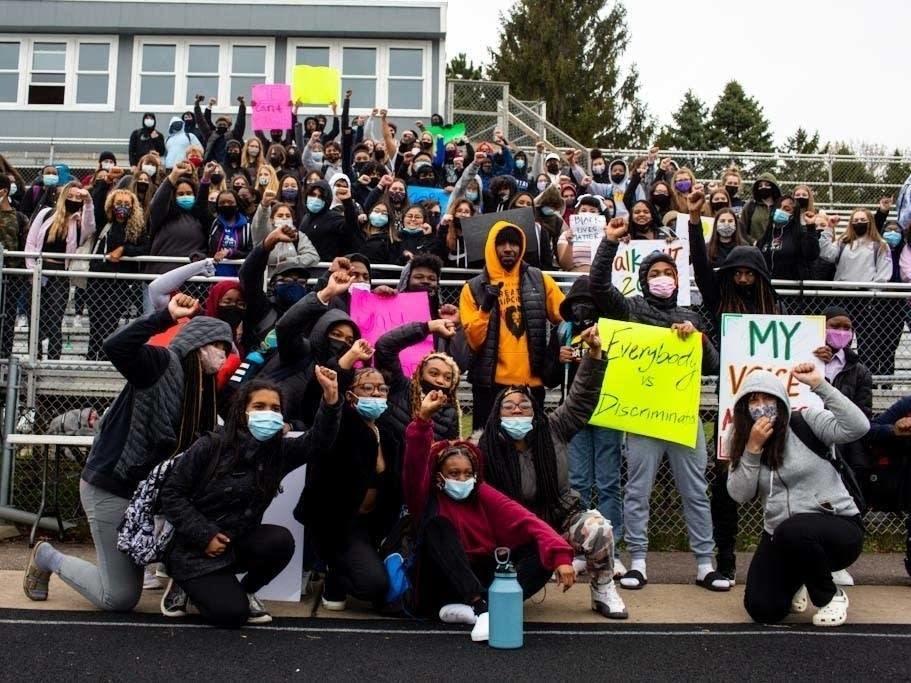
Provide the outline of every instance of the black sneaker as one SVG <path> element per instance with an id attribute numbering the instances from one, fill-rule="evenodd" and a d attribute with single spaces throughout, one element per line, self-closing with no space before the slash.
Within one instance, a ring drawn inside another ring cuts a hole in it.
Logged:
<path id="1" fill-rule="evenodd" d="M 344 611 L 347 606 L 347 596 L 345 592 L 335 579 L 335 574 L 331 570 L 327 572 L 324 582 L 323 593 L 321 599 L 321 604 L 324 609 L 331 611 Z"/>
<path id="2" fill-rule="evenodd" d="M 732 586 L 735 585 L 736 577 L 736 556 L 720 555 L 717 558 L 717 572 L 730 581 Z"/>
<path id="3" fill-rule="evenodd" d="M 189 608 L 189 600 L 187 595 L 183 589 L 171 578 L 161 599 L 160 606 L 161 612 L 164 616 L 172 618 L 181 618 L 186 616 Z"/>

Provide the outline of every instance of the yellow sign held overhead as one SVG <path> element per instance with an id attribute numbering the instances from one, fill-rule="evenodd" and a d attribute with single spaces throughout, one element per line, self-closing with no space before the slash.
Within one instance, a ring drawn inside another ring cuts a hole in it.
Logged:
<path id="1" fill-rule="evenodd" d="M 328 104 L 333 101 L 338 102 L 341 85 L 341 77 L 338 69 L 321 66 L 296 65 L 292 73 L 292 98 L 296 103 L 309 104 Z"/>

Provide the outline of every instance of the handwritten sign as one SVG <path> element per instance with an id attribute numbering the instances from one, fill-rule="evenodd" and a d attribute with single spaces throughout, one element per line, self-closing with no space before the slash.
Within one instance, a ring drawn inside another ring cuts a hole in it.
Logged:
<path id="1" fill-rule="evenodd" d="M 586 213 L 581 213 L 570 216 L 569 224 L 573 235 L 573 242 L 586 242 L 590 244 L 592 254 L 595 254 L 603 237 L 604 229 L 606 225 L 606 217 L 600 214 Z"/>
<path id="2" fill-rule="evenodd" d="M 408 186 L 407 192 L 409 203 L 415 204 L 427 200 L 434 200 L 440 203 L 441 207 L 445 209 L 450 197 L 449 193 L 442 189 L 432 187 Z"/>
<path id="3" fill-rule="evenodd" d="M 620 244 L 612 265 L 612 284 L 625 296 L 642 296 L 639 278 L 639 271 L 642 260 L 654 251 L 659 251 L 672 257 L 677 267 L 679 287 L 676 303 L 680 306 L 691 306 L 689 247 L 688 242 L 677 241 L 669 243 L 664 240 L 632 240 L 628 243 Z"/>
<path id="4" fill-rule="evenodd" d="M 748 375 L 757 370 L 768 370 L 780 378 L 786 389 L 792 409 L 822 406 L 821 400 L 808 387 L 794 379 L 791 370 L 797 363 L 812 362 L 822 370 L 824 365 L 811 352 L 825 343 L 825 318 L 821 316 L 793 316 L 724 314 L 721 323 L 721 368 L 719 378 L 719 411 L 720 421 L 717 452 L 719 459 L 727 460 L 730 456 L 726 449 L 733 420 L 734 399 Z"/>
<path id="5" fill-rule="evenodd" d="M 438 135 L 442 135 L 445 143 L 465 137 L 466 133 L 466 125 L 463 123 L 455 123 L 443 126 L 431 126 L 426 129 L 436 138 Z"/>
<path id="6" fill-rule="evenodd" d="M 294 101 L 306 104 L 328 104 L 333 101 L 338 101 L 341 85 L 340 70 L 329 67 L 302 65 L 296 65 L 292 73 L 292 88 Z"/>
<path id="7" fill-rule="evenodd" d="M 252 116 L 252 126 L 254 130 L 285 130 L 291 128 L 291 108 L 290 104 L 291 97 L 290 86 L 286 84 L 261 84 L 252 86 L 252 95 L 250 99 L 254 102 Z"/>
<path id="8" fill-rule="evenodd" d="M 373 344 L 385 333 L 404 324 L 412 322 L 426 322 L 430 320 L 429 298 L 425 292 L 400 293 L 395 296 L 379 296 L 363 289 L 351 289 L 350 316 L 360 329 L 362 337 Z M 419 363 L 425 356 L 433 351 L 432 337 L 428 336 L 421 342 L 405 349 L 400 353 L 399 358 L 405 375 L 410 377 Z"/>
<path id="9" fill-rule="evenodd" d="M 675 228 L 676 234 L 681 241 L 689 243 L 689 218 L 688 214 L 680 213 L 677 217 Z M 711 237 L 713 231 L 714 221 L 713 217 L 701 216 L 701 222 L 704 241 L 708 243 Z"/>
<path id="10" fill-rule="evenodd" d="M 661 439 L 693 447 L 697 440 L 697 430 L 701 428 L 699 405 L 701 386 L 702 347 L 701 334 L 695 333 L 683 341 L 672 329 L 600 318 L 598 325 L 607 367 L 598 403 L 590 420 L 590 424 Z"/>
<path id="11" fill-rule="evenodd" d="M 485 257 L 484 252 L 488 235 L 494 224 L 500 221 L 506 221 L 522 228 L 526 239 L 526 254 L 538 252 L 534 210 L 528 207 L 500 212 L 487 213 L 461 219 L 462 234 L 469 262 L 483 261 Z"/>

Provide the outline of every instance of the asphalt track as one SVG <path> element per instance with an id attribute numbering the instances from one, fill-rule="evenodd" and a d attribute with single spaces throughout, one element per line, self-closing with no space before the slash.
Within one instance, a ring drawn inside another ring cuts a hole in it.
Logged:
<path id="1" fill-rule="evenodd" d="M 296 619 L 276 619 L 271 625 L 226 632 L 212 629 L 190 618 L 174 623 L 156 615 L 110 615 L 89 613 L 0 610 L 0 675 L 3 681 L 113 680 L 234 681 L 310 680 L 331 681 L 374 680 L 460 680 L 535 681 L 658 680 L 911 680 L 911 626 L 857 626 L 823 631 L 806 627 L 716 626 L 583 627 L 571 624 L 529 626 L 523 650 L 499 651 L 470 641 L 467 630 L 422 622 Z"/>

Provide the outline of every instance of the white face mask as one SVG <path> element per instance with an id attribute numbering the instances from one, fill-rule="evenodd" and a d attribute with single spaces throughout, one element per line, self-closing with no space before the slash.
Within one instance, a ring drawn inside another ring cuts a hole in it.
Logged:
<path id="1" fill-rule="evenodd" d="M 293 228 L 293 220 L 290 218 L 277 218 L 273 220 L 273 224 L 276 229 L 285 228 Z"/>
<path id="2" fill-rule="evenodd" d="M 9 195 L 15 195 L 18 191 L 18 187 L 16 183 L 11 183 L 9 193 Z"/>
<path id="3" fill-rule="evenodd" d="M 157 172 L 157 166 L 150 164 L 144 164 L 141 168 L 142 171 L 151 177 L 155 176 Z"/>
<path id="4" fill-rule="evenodd" d="M 103 170 L 110 171 L 114 166 L 115 165 L 113 161 L 106 161 L 108 160 L 101 162 L 101 167 Z"/>
<path id="5" fill-rule="evenodd" d="M 226 360 L 227 356 L 226 352 L 222 346 L 218 344 L 208 344 L 198 349 L 201 365 L 204 373 L 208 375 L 217 373 Z"/>

